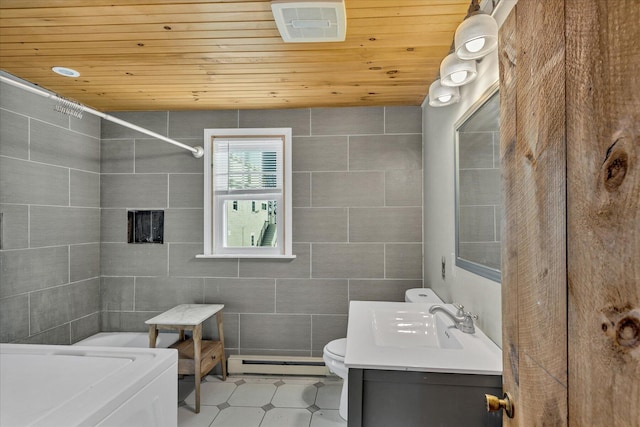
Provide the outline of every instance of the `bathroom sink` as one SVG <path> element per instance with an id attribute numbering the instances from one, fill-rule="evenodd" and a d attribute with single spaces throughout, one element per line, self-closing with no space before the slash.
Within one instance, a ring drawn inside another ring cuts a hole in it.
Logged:
<path id="1" fill-rule="evenodd" d="M 434 314 L 429 313 L 429 308 L 434 304 L 370 301 L 351 301 L 349 309 L 346 352 L 344 362 L 348 368 L 354 368 L 384 370 L 398 370 L 445 373 L 496 375 L 502 375 L 502 353 L 500 348 L 487 337 L 476 324 L 475 333 L 465 333 L 456 328 L 452 320 L 439 311 Z M 453 314 L 457 311 L 452 305 L 444 304 L 445 308 Z"/>
<path id="2" fill-rule="evenodd" d="M 371 319 L 375 344 L 382 347 L 396 347 L 401 348 L 424 347 L 455 349 L 463 349 L 460 343 L 449 331 L 450 327 L 438 316 L 430 313 L 426 310 L 395 310 L 382 308 L 370 309 Z"/>

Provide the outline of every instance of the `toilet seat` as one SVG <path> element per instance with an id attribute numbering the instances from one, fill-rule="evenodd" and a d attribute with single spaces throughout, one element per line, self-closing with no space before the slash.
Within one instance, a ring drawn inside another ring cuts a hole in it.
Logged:
<path id="1" fill-rule="evenodd" d="M 342 339 L 337 339 L 330 342 L 325 346 L 325 351 L 338 360 L 343 361 L 346 353 L 346 338 L 340 338 Z"/>

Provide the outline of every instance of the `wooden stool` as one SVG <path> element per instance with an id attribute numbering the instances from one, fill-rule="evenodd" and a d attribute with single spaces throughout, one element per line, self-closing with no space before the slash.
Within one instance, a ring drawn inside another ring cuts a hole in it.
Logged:
<path id="1" fill-rule="evenodd" d="M 195 412 L 200 413 L 200 392 L 201 378 L 211 371 L 217 364 L 221 363 L 223 381 L 226 380 L 227 372 L 224 345 L 223 320 L 222 313 L 224 305 L 220 304 L 184 304 L 175 307 L 145 322 L 149 327 L 149 346 L 154 349 L 159 329 L 179 330 L 180 340 L 170 347 L 177 349 L 179 354 L 178 375 L 195 375 L 195 385 L 196 397 Z M 202 323 L 215 314 L 216 315 L 219 337 L 219 341 L 202 340 Z M 192 331 L 192 337 L 185 340 L 185 331 Z"/>

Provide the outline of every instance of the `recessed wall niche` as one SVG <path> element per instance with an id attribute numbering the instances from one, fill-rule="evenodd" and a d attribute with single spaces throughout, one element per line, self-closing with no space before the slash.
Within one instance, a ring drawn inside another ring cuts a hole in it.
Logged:
<path id="1" fill-rule="evenodd" d="M 154 243 L 163 244 L 164 230 L 164 210 L 130 210 L 128 213 L 128 243 Z"/>

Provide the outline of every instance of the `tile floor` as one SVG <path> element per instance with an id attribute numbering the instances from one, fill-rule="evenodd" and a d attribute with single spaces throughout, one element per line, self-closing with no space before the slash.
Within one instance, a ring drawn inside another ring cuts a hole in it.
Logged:
<path id="1" fill-rule="evenodd" d="M 229 376 L 225 382 L 214 376 L 207 376 L 201 386 L 201 412 L 195 415 L 195 395 L 193 377 L 186 376 L 179 382 L 178 427 L 346 427 L 346 422 L 339 416 L 338 411 L 342 380 L 336 377 L 284 377 L 252 376 Z"/>

